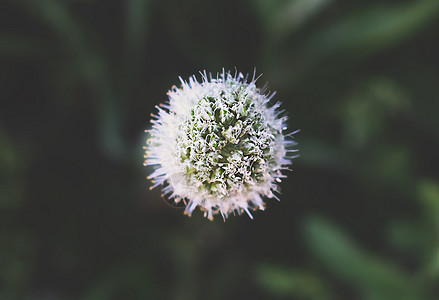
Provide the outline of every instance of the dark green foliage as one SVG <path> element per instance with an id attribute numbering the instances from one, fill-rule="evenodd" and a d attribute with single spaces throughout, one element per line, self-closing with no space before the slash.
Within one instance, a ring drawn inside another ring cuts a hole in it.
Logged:
<path id="1" fill-rule="evenodd" d="M 439 300 L 439 38 L 439 0 L 372 1 L 288 0 L 223 1 L 83 0 L 2 0 L 0 21 L 0 299 L 398 299 Z M 290 175 L 281 185 L 280 202 L 269 200 L 265 212 L 256 212 L 254 221 L 243 216 L 209 222 L 196 213 L 192 218 L 184 217 L 180 208 L 171 209 L 156 190 L 149 191 L 146 177 L 152 170 L 142 167 L 144 131 L 155 105 L 166 101 L 166 92 L 182 75 L 183 79 L 204 69 L 214 74 L 223 68 L 251 73 L 264 73 L 257 86 L 269 81 L 269 90 L 278 91 L 274 101 L 282 101 L 291 130 L 302 129 L 296 136 L 301 156 L 294 161 Z"/>

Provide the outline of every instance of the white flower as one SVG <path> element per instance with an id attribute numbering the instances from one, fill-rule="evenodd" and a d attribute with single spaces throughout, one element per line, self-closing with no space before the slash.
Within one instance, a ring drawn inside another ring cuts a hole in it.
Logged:
<path id="1" fill-rule="evenodd" d="M 193 75 L 187 82 L 180 78 L 181 88 L 174 87 L 168 92 L 169 102 L 157 108 L 159 113 L 153 116 L 151 129 L 145 131 L 151 135 L 147 142 L 144 166 L 151 165 L 156 169 L 149 177 L 153 182 L 152 188 L 164 184 L 163 192 L 177 203 L 181 201 L 186 205 L 185 212 L 189 216 L 198 205 L 206 217 L 212 220 L 214 214 L 220 213 L 224 219 L 232 212 L 240 214 L 244 211 L 253 219 L 249 209 L 264 209 L 263 196 L 278 199 L 274 192 L 279 192 L 277 184 L 285 177 L 282 173 L 291 162 L 286 152 L 295 152 L 286 148 L 295 144 L 291 137 L 295 133 L 284 135 L 286 117 L 276 110 L 281 104 L 267 105 L 274 94 L 268 95 L 256 87 L 256 80 L 254 76 L 250 83 L 241 73 L 233 75 L 224 71 L 214 79 L 204 71 L 201 83 Z"/>

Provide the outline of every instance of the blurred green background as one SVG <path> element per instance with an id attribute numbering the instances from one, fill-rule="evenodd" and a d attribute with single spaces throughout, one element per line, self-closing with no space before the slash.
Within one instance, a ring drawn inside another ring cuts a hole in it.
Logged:
<path id="1" fill-rule="evenodd" d="M 411 299 L 439 299 L 439 0 L 380 1 L 338 0 L 257 0 L 253 1 L 153 0 L 4 0 L 0 7 L 0 299 Z M 258 84 L 267 83 L 288 113 L 290 130 L 302 129 L 296 136 L 301 151 L 287 180 L 281 184 L 281 202 L 268 198 L 266 212 L 255 212 L 255 219 L 231 216 L 225 224 L 220 217 L 209 223 L 198 210 L 191 219 L 161 198 L 159 189 L 149 191 L 146 177 L 152 170 L 142 166 L 144 133 L 155 105 L 167 100 L 166 91 L 179 80 L 204 70 L 215 74 L 223 68 L 249 73 L 264 73 Z"/>

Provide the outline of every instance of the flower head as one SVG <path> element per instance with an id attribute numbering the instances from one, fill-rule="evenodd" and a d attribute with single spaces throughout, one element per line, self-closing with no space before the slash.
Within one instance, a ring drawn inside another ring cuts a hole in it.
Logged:
<path id="1" fill-rule="evenodd" d="M 248 82 L 241 73 L 233 75 L 224 71 L 215 79 L 203 72 L 202 82 L 198 82 L 195 76 L 190 77 L 188 83 L 180 78 L 181 88 L 174 87 L 168 92 L 169 102 L 157 108 L 158 112 L 152 119 L 152 129 L 145 131 L 151 134 L 146 146 L 145 165 L 154 165 L 155 171 L 148 177 L 154 182 L 152 188 L 164 184 L 163 193 L 177 203 L 181 201 L 186 205 L 185 213 L 190 215 L 197 206 L 203 211 L 205 216 L 212 220 L 214 214 L 220 213 L 224 219 L 232 212 L 240 214 L 244 211 L 253 219 L 249 209 L 264 209 L 263 197 L 279 199 L 274 193 L 279 192 L 277 184 L 285 177 L 282 173 L 291 162 L 287 152 L 296 150 L 287 150 L 288 146 L 295 144 L 290 135 L 284 135 L 286 118 L 277 110 L 280 104 L 268 105 L 274 94 L 266 94 L 255 86 L 257 77 Z"/>

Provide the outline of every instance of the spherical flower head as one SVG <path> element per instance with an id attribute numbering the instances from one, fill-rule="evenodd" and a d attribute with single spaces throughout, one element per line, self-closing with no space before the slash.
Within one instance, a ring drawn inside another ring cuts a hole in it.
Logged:
<path id="1" fill-rule="evenodd" d="M 181 79 L 181 87 L 174 87 L 168 92 L 169 102 L 157 108 L 158 112 L 152 119 L 152 129 L 146 131 L 150 136 L 146 146 L 145 165 L 153 165 L 155 170 L 149 177 L 153 182 L 152 188 L 164 184 L 163 193 L 177 203 L 181 201 L 186 205 L 185 213 L 190 215 L 197 206 L 204 212 L 204 216 L 210 219 L 216 214 L 221 214 L 224 219 L 231 213 L 241 214 L 244 210 L 252 219 L 251 210 L 264 209 L 263 197 L 278 199 L 275 193 L 279 192 L 277 183 L 286 176 L 281 173 L 291 161 L 287 154 L 289 146 L 295 144 L 290 135 L 284 135 L 286 118 L 277 109 L 281 103 L 269 104 L 274 94 L 266 94 L 256 87 L 255 75 L 249 83 L 241 73 L 233 75 L 224 71 L 215 79 L 202 72 L 202 81 L 198 82 L 194 75 L 187 82 Z"/>

